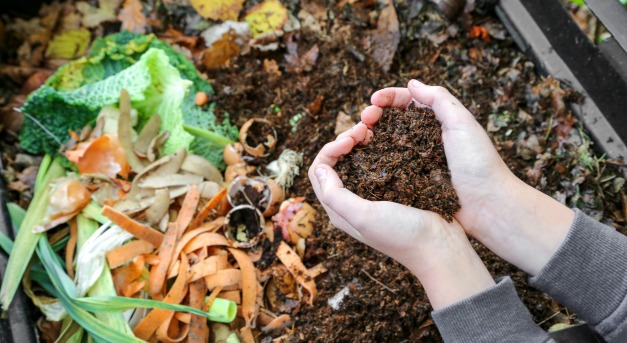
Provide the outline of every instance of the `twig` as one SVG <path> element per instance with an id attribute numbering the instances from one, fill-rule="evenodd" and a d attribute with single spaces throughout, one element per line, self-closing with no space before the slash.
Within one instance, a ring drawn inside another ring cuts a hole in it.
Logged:
<path id="1" fill-rule="evenodd" d="M 39 121 L 28 113 L 24 112 L 19 108 L 14 107 L 13 110 L 17 112 L 21 113 L 31 120 L 42 129 L 52 138 L 60 145 L 63 145 L 59 138 L 58 138 L 47 128 Z"/>
<path id="2" fill-rule="evenodd" d="M 608 160 L 603 160 L 598 162 L 608 164 L 615 165 L 621 167 L 627 167 L 627 163 L 621 162 L 622 161 Z"/>
<path id="3" fill-rule="evenodd" d="M 393 293 L 395 293 L 398 291 L 389 287 L 378 280 L 376 279 L 367 272 L 362 268 L 361 271 L 362 272 L 372 280 L 389 291 Z"/>
<path id="4" fill-rule="evenodd" d="M 559 314 L 561 314 L 561 312 L 555 312 L 555 313 L 539 323 L 536 325 L 540 325 L 544 323 L 553 318 Z"/>

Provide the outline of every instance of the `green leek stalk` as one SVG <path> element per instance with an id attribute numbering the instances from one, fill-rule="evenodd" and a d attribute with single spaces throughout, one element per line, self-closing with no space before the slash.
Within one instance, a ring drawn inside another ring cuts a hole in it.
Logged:
<path id="1" fill-rule="evenodd" d="M 80 298 L 76 299 L 77 304 L 87 311 L 95 313 L 107 313 L 139 308 L 163 309 L 181 312 L 185 312 L 201 316 L 215 322 L 230 323 L 234 320 L 237 312 L 237 306 L 235 302 L 226 299 L 216 298 L 209 311 L 207 312 L 185 305 L 164 303 L 166 302 L 147 299 L 112 296 L 99 296 L 101 297 L 91 296 L 93 297 Z"/>
<path id="2" fill-rule="evenodd" d="M 187 132 L 192 135 L 209 141 L 223 148 L 230 143 L 235 143 L 227 138 L 223 136 L 207 130 L 192 126 L 187 125 L 183 125 L 183 129 Z"/>
<path id="3" fill-rule="evenodd" d="M 102 273 L 96 282 L 88 292 L 89 297 L 104 296 L 117 296 L 112 277 L 111 272 L 106 261 L 105 262 Z M 96 317 L 112 329 L 129 335 L 133 335 L 132 330 L 125 319 L 122 312 L 103 312 L 101 313 L 95 313 Z M 98 228 L 98 224 L 93 220 L 87 218 L 80 213 L 77 217 L 78 234 L 77 247 L 79 251 L 87 240 Z"/>
<path id="4" fill-rule="evenodd" d="M 2 281 L 2 285 L 0 291 L 0 301 L 3 309 L 8 310 L 17 289 L 34 252 L 39 238 L 44 237 L 45 233 L 33 233 L 33 229 L 35 225 L 40 224 L 41 219 L 45 216 L 49 200 L 49 189 L 47 186 L 52 181 L 65 175 L 65 170 L 60 162 L 60 158 L 56 158 L 50 163 L 48 168 L 45 168 L 47 163 L 46 157 L 40 166 L 37 178 L 34 197 L 21 225 L 14 243 L 13 249 L 8 262 L 6 271 Z"/>
<path id="5" fill-rule="evenodd" d="M 86 310 L 80 306 L 76 299 L 77 291 L 76 286 L 66 273 L 63 267 L 63 264 L 58 262 L 52 249 L 47 239 L 41 238 L 38 242 L 37 252 L 42 263 L 50 279 L 50 284 L 53 289 L 46 289 L 53 295 L 58 298 L 64 308 L 76 323 L 89 333 L 90 336 L 97 342 L 122 342 L 137 343 L 144 342 L 133 335 L 130 335 L 109 326 L 99 320 Z"/>
<path id="6" fill-rule="evenodd" d="M 74 321 L 73 321 L 71 317 L 67 316 L 62 322 L 61 333 L 59 337 L 58 337 L 56 342 L 63 343 L 81 343 L 84 335 L 84 329 Z"/>
<path id="7" fill-rule="evenodd" d="M 88 205 L 83 208 L 82 213 L 88 217 L 86 218 L 88 218 L 92 219 L 101 224 L 105 224 L 106 222 L 110 221 L 108 218 L 101 214 L 103 208 L 93 201 L 91 201 Z"/>

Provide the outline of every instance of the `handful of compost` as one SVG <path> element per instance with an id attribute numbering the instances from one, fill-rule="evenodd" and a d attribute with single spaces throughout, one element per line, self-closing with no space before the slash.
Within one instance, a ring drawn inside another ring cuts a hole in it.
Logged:
<path id="1" fill-rule="evenodd" d="M 450 222 L 460 207 L 457 194 L 452 185 L 443 145 L 441 125 L 430 108 L 416 108 L 412 106 L 406 109 L 386 108 L 381 118 L 373 130 L 373 140 L 365 146 L 356 148 L 340 160 L 336 166 L 336 170 L 346 188 L 366 199 L 374 201 L 390 201 L 437 213 Z"/>

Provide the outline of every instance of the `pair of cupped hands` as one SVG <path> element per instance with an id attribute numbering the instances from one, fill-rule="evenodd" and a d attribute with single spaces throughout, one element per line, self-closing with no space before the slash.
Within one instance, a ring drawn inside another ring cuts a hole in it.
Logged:
<path id="1" fill-rule="evenodd" d="M 334 226 L 341 229 L 354 238 L 395 259 L 409 269 L 421 282 L 433 306 L 437 310 L 492 287 L 495 282 L 468 241 L 467 235 L 473 236 L 498 255 L 532 275 L 536 275 L 559 247 L 566 236 L 575 214 L 563 205 L 520 181 L 503 162 L 483 128 L 463 105 L 443 87 L 426 85 L 416 80 L 411 80 L 406 88 L 385 88 L 374 93 L 371 98 L 372 105 L 361 112 L 361 122 L 323 147 L 309 169 L 309 177 L 316 194 Z M 405 108 L 413 102 L 415 106 L 431 107 L 442 126 L 442 139 L 453 186 L 457 192 L 461 207 L 450 224 L 436 213 L 385 201 L 368 201 L 345 189 L 333 168 L 340 157 L 350 152 L 355 146 L 368 144 L 373 136 L 372 130 L 383 113 L 385 107 Z"/>

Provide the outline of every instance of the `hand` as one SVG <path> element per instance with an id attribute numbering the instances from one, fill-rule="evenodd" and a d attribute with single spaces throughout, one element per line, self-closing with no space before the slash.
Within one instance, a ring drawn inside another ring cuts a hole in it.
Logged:
<path id="1" fill-rule="evenodd" d="M 564 239 L 574 218 L 572 211 L 551 198 L 528 186 L 514 176 L 499 156 L 487 134 L 465 107 L 444 88 L 425 85 L 413 79 L 406 88 L 387 88 L 374 93 L 371 99 L 372 105 L 363 111 L 361 117 L 363 123 L 372 128 L 383 114 L 383 107 L 395 107 L 406 108 L 412 101 L 418 106 L 429 106 L 434 110 L 436 117 L 442 124 L 442 139 L 452 179 L 452 183 L 458 194 L 461 208 L 455 216 L 466 232 L 476 238 L 497 254 L 534 276 L 545 265 Z"/>
<path id="2" fill-rule="evenodd" d="M 322 148 L 309 170 L 309 177 L 315 192 L 330 218 L 332 224 L 346 232 L 356 239 L 388 255 L 403 264 L 419 278 L 427 293 L 435 310 L 439 309 L 480 292 L 494 285 L 494 281 L 471 246 L 462 228 L 456 220 L 449 224 L 435 213 L 385 201 L 375 202 L 365 200 L 346 189 L 333 169 L 339 157 L 349 152 L 357 144 L 366 144 L 373 135 L 364 123 L 360 123 Z"/>

